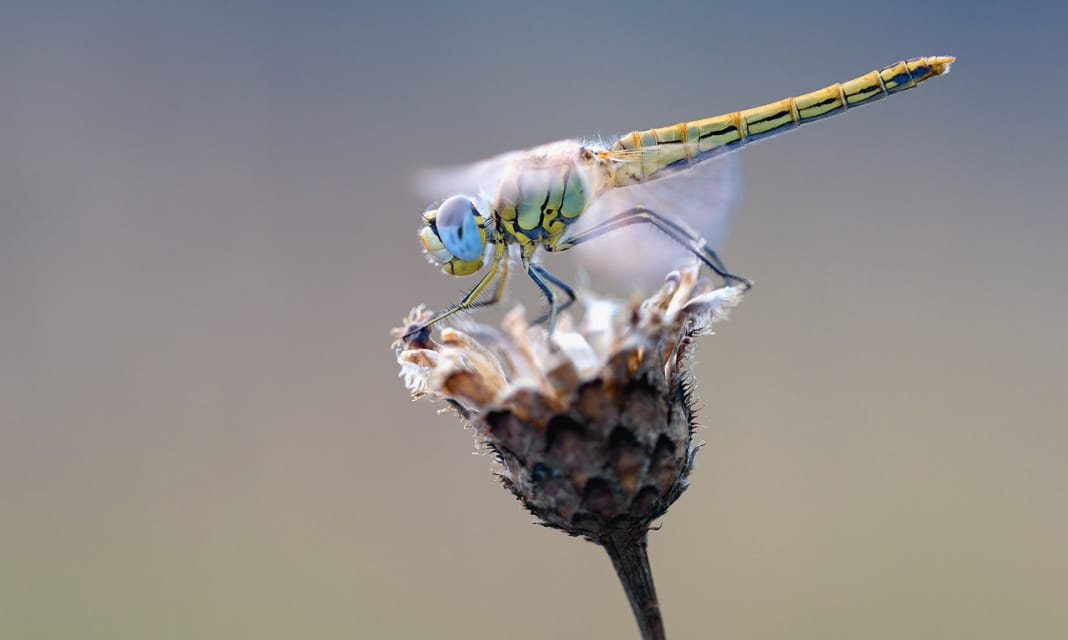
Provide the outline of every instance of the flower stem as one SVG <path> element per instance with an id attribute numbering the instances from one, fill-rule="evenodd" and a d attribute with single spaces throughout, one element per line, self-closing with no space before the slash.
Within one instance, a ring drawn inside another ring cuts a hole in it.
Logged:
<path id="1" fill-rule="evenodd" d="M 599 541 L 610 557 L 626 594 L 640 629 L 643 640 L 662 640 L 666 638 L 664 628 L 647 553 L 647 536 L 645 530 L 618 531 L 606 535 Z"/>

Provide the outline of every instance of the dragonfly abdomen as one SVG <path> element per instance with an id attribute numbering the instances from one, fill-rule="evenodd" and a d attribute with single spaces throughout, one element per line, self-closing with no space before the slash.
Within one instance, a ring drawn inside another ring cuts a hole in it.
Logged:
<path id="1" fill-rule="evenodd" d="M 659 128 L 633 132 L 622 137 L 612 146 L 609 153 L 619 155 L 640 154 L 640 162 L 623 162 L 613 176 L 613 186 L 624 186 L 657 178 L 687 167 L 696 162 L 728 152 L 746 143 L 781 133 L 803 124 L 841 113 L 849 109 L 913 87 L 929 78 L 944 74 L 954 59 L 950 57 L 922 57 L 899 62 L 841 83 L 837 83 L 815 91 L 744 110 Z"/>

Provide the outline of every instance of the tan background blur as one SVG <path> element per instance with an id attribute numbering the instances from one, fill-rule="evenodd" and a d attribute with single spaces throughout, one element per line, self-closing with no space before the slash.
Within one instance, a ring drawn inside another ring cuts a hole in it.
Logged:
<path id="1" fill-rule="evenodd" d="M 322 3 L 311 9 L 282 6 L 4 3 L 0 11 L 0 638 L 629 638 L 637 633 L 608 561 L 596 547 L 538 527 L 497 484 L 458 423 L 406 398 L 389 347 L 388 331 L 414 303 L 451 303 L 464 287 L 425 264 L 414 237 L 424 203 L 407 188 L 413 171 L 570 136 L 618 133 L 741 108 L 820 87 L 911 55 L 958 55 L 952 74 L 911 92 L 744 151 L 745 199 L 724 258 L 758 285 L 731 320 L 699 348 L 702 455 L 691 488 L 651 538 L 651 554 L 669 632 L 673 638 L 1058 638 L 1068 636 L 1068 401 L 1066 153 L 1065 10 L 996 3 L 653 3 L 625 2 L 374 6 Z"/>

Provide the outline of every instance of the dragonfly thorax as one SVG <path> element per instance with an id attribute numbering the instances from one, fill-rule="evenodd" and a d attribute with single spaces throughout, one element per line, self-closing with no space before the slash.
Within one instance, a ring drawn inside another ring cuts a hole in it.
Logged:
<path id="1" fill-rule="evenodd" d="M 494 204 L 494 213 L 498 228 L 505 242 L 514 241 L 521 245 L 537 244 L 553 246 L 569 225 L 581 215 L 589 202 L 590 191 L 586 168 L 571 158 L 562 158 L 551 161 L 518 167 L 501 178 Z"/>

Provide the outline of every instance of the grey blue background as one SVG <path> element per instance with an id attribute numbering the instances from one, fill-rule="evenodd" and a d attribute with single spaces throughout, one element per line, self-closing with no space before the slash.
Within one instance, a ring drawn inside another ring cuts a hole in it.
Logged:
<path id="1" fill-rule="evenodd" d="M 388 331 L 417 302 L 440 308 L 464 288 L 425 263 L 414 237 L 424 203 L 408 189 L 414 171 L 571 136 L 619 133 L 743 108 L 818 88 L 909 56 L 951 53 L 959 58 L 948 78 L 744 151 L 745 200 L 723 257 L 758 284 L 729 322 L 699 347 L 702 455 L 690 489 L 651 537 L 651 555 L 669 633 L 675 638 L 1055 638 L 1068 636 L 1068 392 L 1068 256 L 1065 10 L 1056 2 L 825 2 L 69 3 L 5 2 L 0 10 L 0 636 L 7 638 L 636 638 L 624 597 L 600 549 L 538 527 L 495 482 L 469 434 L 431 403 L 411 403 L 397 376 Z M 515 281 L 516 299 L 529 299 L 529 284 Z"/>

